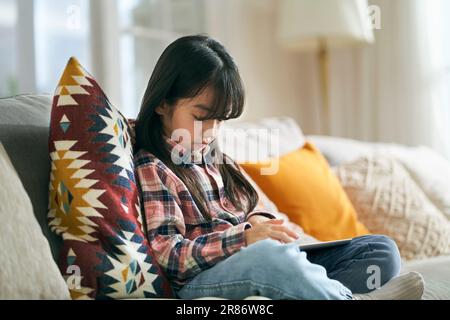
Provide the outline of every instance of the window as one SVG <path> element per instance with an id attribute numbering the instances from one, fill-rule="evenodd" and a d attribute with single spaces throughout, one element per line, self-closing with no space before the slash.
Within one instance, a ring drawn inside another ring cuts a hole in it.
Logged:
<path id="1" fill-rule="evenodd" d="M 34 0 L 35 57 L 36 79 L 37 92 L 44 93 L 53 93 L 62 71 L 66 64 L 70 56 L 75 56 L 83 66 L 90 70 L 89 14 L 89 7 L 88 0 Z"/>
<path id="2" fill-rule="evenodd" d="M 120 39 L 121 67 L 122 111 L 129 116 L 135 116 L 139 110 L 141 101 L 151 74 L 158 59 L 167 45 L 178 37 L 189 34 L 205 32 L 205 13 L 204 0 L 137 0 L 125 1 L 117 0 L 120 24 Z"/>
<path id="3" fill-rule="evenodd" d="M 48 93 L 53 94 L 61 73 L 70 56 L 76 56 L 88 69 L 90 65 L 89 16 L 89 0 L 0 0 L 0 32 L 1 36 L 0 49 L 0 96 L 7 96 L 22 93 Z"/>
<path id="4" fill-rule="evenodd" d="M 0 0 L 0 55 L 0 96 L 8 96 L 16 94 L 19 92 L 18 84 L 17 67 L 16 69 L 17 61 L 16 56 L 17 50 L 15 50 L 16 46 L 17 38 L 16 26 L 17 22 L 17 7 L 14 0 Z"/>
<path id="5" fill-rule="evenodd" d="M 44 93 L 53 94 L 61 73 L 69 57 L 74 56 L 97 78 L 107 94 L 126 116 L 134 117 L 137 113 L 150 76 L 159 57 L 170 42 L 183 35 L 206 32 L 205 11 L 206 0 L 100 0 L 96 1 L 82 0 L 0 0 L 0 31 L 2 38 L 0 45 L 0 97 L 20 93 Z"/>
<path id="6" fill-rule="evenodd" d="M 429 107 L 434 117 L 434 124 L 437 129 L 439 150 L 450 159 L 450 57 L 450 42 L 446 40 L 450 37 L 450 21 L 447 16 L 450 11 L 450 1 L 446 0 L 430 0 L 423 3 L 422 11 L 426 16 L 426 32 L 428 41 L 426 50 L 429 54 L 429 58 L 426 63 L 430 74 L 428 84 L 428 89 L 431 95 L 432 103 Z"/>

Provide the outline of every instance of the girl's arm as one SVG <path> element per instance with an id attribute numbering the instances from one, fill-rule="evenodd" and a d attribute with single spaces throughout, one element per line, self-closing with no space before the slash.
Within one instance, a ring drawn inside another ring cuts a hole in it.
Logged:
<path id="1" fill-rule="evenodd" d="M 200 235 L 192 239 L 185 239 L 186 229 L 185 217 L 182 212 L 180 198 L 186 197 L 186 191 L 177 191 L 177 181 L 168 173 L 168 169 L 164 165 L 152 163 L 136 166 L 137 178 L 141 187 L 144 211 L 146 218 L 149 242 L 154 254 L 159 264 L 169 278 L 182 281 L 188 279 L 209 268 L 236 252 L 246 245 L 244 230 L 252 226 L 247 222 L 223 230 Z"/>
<path id="2" fill-rule="evenodd" d="M 279 219 L 278 211 L 275 205 L 266 195 L 256 183 L 246 172 L 242 167 L 243 166 L 238 165 L 239 168 L 242 174 L 255 189 L 258 193 L 259 199 L 257 206 L 245 217 L 247 222 L 253 216 L 258 215 L 263 216 L 270 219 Z"/>
<path id="3" fill-rule="evenodd" d="M 244 169 L 239 164 L 239 167 L 242 173 L 252 185 L 258 193 L 259 197 L 259 201 L 257 205 L 252 212 L 248 214 L 246 220 L 253 224 L 255 222 L 249 218 L 253 216 L 257 218 L 259 214 L 270 219 L 279 219 L 284 220 L 287 226 L 292 230 L 302 237 L 304 243 L 318 241 L 318 240 L 311 236 L 305 233 L 302 227 L 290 221 L 289 217 L 285 214 L 279 211 L 276 206 L 267 196 L 250 176 L 246 173 Z"/>

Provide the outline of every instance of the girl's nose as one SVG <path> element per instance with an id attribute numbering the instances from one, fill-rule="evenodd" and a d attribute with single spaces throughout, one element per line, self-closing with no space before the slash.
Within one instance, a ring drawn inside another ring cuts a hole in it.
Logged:
<path id="1" fill-rule="evenodd" d="M 211 139 L 215 137 L 216 137 L 218 129 L 219 129 L 219 121 L 214 119 L 209 120 L 211 121 L 206 121 L 206 123 L 204 123 L 204 130 L 203 132 L 204 140 L 207 139 Z"/>

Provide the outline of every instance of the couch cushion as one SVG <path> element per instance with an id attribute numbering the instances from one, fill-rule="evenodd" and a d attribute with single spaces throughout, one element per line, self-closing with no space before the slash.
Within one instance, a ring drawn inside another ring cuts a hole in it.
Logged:
<path id="1" fill-rule="evenodd" d="M 354 208 L 338 181 L 329 167 L 327 162 L 313 144 L 307 142 L 302 148 L 282 156 L 274 158 L 269 162 L 264 161 L 256 163 L 244 163 L 240 164 L 259 186 L 276 205 L 280 211 L 288 215 L 289 219 L 303 228 L 305 232 L 320 240 L 327 241 L 353 237 L 368 234 L 368 230 L 359 222 Z"/>
<path id="2" fill-rule="evenodd" d="M 152 297 L 173 297 L 169 283 L 165 278 L 155 259 L 143 229 L 139 193 L 134 173 L 133 152 L 128 122 L 121 112 L 112 105 L 94 78 L 72 57 L 66 67 L 56 90 L 52 106 L 49 145 L 51 163 L 49 209 L 50 227 L 65 239 L 60 254 L 59 265 L 62 273 L 69 278 L 71 274 L 68 270 L 76 266 L 80 271 L 82 277 L 79 286 L 69 288 L 73 299 L 95 298 L 100 299 L 110 299 Z"/>
<path id="3" fill-rule="evenodd" d="M 362 222 L 368 227 L 371 232 L 379 234 L 385 234 L 393 238 L 399 247 L 402 258 L 410 260 L 446 254 L 450 254 L 450 223 L 442 213 L 437 209 L 411 177 L 401 163 L 391 157 L 380 154 L 375 154 L 371 156 L 363 157 L 355 161 L 338 166 L 335 170 L 340 181 L 355 207 Z"/>
<path id="4" fill-rule="evenodd" d="M 425 282 L 425 290 L 423 299 L 428 300 L 450 300 L 450 255 L 442 256 L 420 260 L 415 260 L 404 263 L 402 272 L 411 271 L 417 271 L 423 275 Z"/>
<path id="5" fill-rule="evenodd" d="M 0 190 L 0 216 L 1 220 L 0 227 L 0 259 L 1 263 L 0 276 L 0 299 L 70 299 L 67 286 L 52 258 L 50 249 L 47 240 L 43 235 L 33 214 L 33 209 L 29 198 L 4 148 L 0 142 L 0 180 L 3 186 Z"/>
<path id="6" fill-rule="evenodd" d="M 0 139 L 8 153 L 19 176 L 31 200 L 34 209 L 34 213 L 39 223 L 44 234 L 49 241 L 53 256 L 56 260 L 61 243 L 60 238 L 50 231 L 47 223 L 48 201 L 48 189 L 50 166 L 48 155 L 48 143 L 47 145 L 50 118 L 51 102 L 51 96 L 47 95 L 39 95 L 25 94 L 4 98 L 0 98 Z"/>
<path id="7" fill-rule="evenodd" d="M 225 122 L 219 132 L 219 143 L 221 150 L 237 162 L 262 161 L 275 157 L 281 156 L 302 147 L 305 143 L 305 139 L 301 129 L 292 117 L 274 117 L 272 118 L 265 118 L 257 121 L 251 122 L 232 120 Z"/>
<path id="8" fill-rule="evenodd" d="M 29 125 L 47 127 L 49 126 L 50 118 L 51 96 L 47 95 L 33 95 L 28 94 L 24 95 L 20 95 L 6 98 L 0 98 L 0 125 L 8 124 L 9 125 Z"/>
<path id="9" fill-rule="evenodd" d="M 50 163 L 48 153 L 48 127 L 29 125 L 0 125 L 0 139 L 8 153 L 29 197 L 31 200 L 36 218 L 40 225 L 43 233 L 49 241 L 53 256 L 55 260 L 57 259 L 61 241 L 60 237 L 51 232 L 47 222 L 48 204 L 48 191 L 50 168 Z"/>
<path id="10" fill-rule="evenodd" d="M 408 171 L 411 176 L 437 208 L 450 220 L 450 193 L 446 191 L 450 189 L 450 161 L 436 151 L 428 147 L 424 146 L 411 147 L 393 143 L 372 143 L 342 138 L 322 136 L 309 136 L 308 139 L 310 139 L 316 144 L 332 166 L 334 166 L 353 161 L 363 156 L 367 156 L 376 152 L 392 156 L 401 163 Z"/>

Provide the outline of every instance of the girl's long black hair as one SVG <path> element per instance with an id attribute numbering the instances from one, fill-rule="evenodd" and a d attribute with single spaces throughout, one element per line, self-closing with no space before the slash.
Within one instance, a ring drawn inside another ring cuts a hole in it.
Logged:
<path id="1" fill-rule="evenodd" d="M 182 180 L 188 189 L 195 203 L 204 217 L 210 221 L 211 217 L 209 212 L 207 196 L 200 185 L 184 166 L 176 164 L 171 160 L 171 156 L 164 141 L 163 124 L 159 114 L 155 112 L 156 107 L 166 103 L 170 106 L 174 106 L 179 99 L 195 97 L 209 86 L 214 90 L 214 101 L 211 110 L 203 120 L 212 119 L 225 120 L 239 117 L 243 111 L 245 96 L 244 87 L 236 65 L 222 44 L 206 35 L 192 35 L 179 38 L 170 44 L 164 51 L 158 61 L 150 78 L 135 125 L 136 140 L 135 151 L 143 148 L 158 158 Z M 258 202 L 258 194 L 242 173 L 239 166 L 232 160 L 220 151 L 215 144 L 215 158 L 228 160 L 214 164 L 221 174 L 224 184 L 226 197 L 231 201 L 235 208 L 248 213 L 254 209 Z"/>

